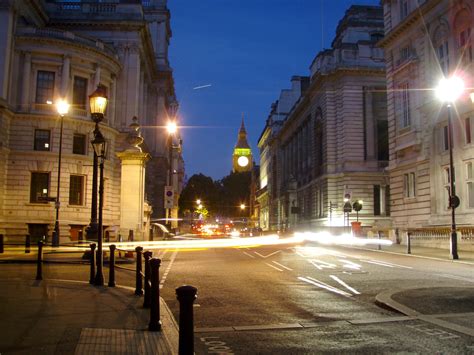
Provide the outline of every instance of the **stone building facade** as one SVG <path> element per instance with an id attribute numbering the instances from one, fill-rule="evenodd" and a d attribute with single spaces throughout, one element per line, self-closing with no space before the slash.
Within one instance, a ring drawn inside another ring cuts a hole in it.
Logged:
<path id="1" fill-rule="evenodd" d="M 292 90 L 284 92 L 272 109 L 269 119 L 260 139 L 262 191 L 259 195 L 260 200 L 267 200 L 269 230 L 288 230 L 342 229 L 347 223 L 343 214 L 344 196 L 349 193 L 351 202 L 363 199 L 363 210 L 358 214 L 363 227 L 374 228 L 387 228 L 389 224 L 389 210 L 386 202 L 389 189 L 388 175 L 385 170 L 388 162 L 388 149 L 384 60 L 383 51 L 375 46 L 383 35 L 383 12 L 380 6 L 351 6 L 339 24 L 331 48 L 318 53 L 311 65 L 309 79 L 295 76 Z M 350 220 L 355 220 L 355 213 L 349 215 Z"/>
<path id="2" fill-rule="evenodd" d="M 450 177 L 449 166 L 448 115 L 446 106 L 435 99 L 434 90 L 442 78 L 454 75 L 461 77 L 469 89 L 455 102 L 451 111 L 453 116 L 453 150 L 456 190 L 461 202 L 456 211 L 457 222 L 462 235 L 472 235 L 474 211 L 474 158 L 473 129 L 474 105 L 469 96 L 474 86 L 473 71 L 474 67 L 473 46 L 474 8 L 471 1 L 426 0 L 422 1 L 386 0 L 383 4 L 385 20 L 385 38 L 378 44 L 384 49 L 386 60 L 388 99 L 388 112 L 390 149 L 391 213 L 394 229 L 398 230 L 401 240 L 410 229 L 414 237 L 421 236 L 432 246 L 438 245 L 447 248 L 451 219 L 451 211 L 448 206 Z"/>
<path id="3" fill-rule="evenodd" d="M 60 188 L 60 216 L 61 242 L 77 239 L 79 235 L 90 222 L 93 150 L 90 143 L 94 126 L 90 117 L 88 97 L 99 85 L 106 86 L 109 101 L 104 121 L 99 126 L 108 143 L 108 153 L 105 162 L 105 189 L 104 224 L 112 234 L 120 232 L 121 190 L 122 172 L 120 160 L 116 154 L 127 149 L 126 137 L 133 118 L 137 117 L 145 139 L 142 149 L 152 157 L 147 165 L 147 196 L 150 204 L 143 207 L 144 214 L 157 213 L 163 205 L 163 188 L 167 180 L 158 174 L 166 169 L 166 124 L 168 108 L 176 101 L 172 73 L 168 60 L 168 47 L 171 34 L 166 0 L 135 1 L 81 2 L 10 0 L 0 0 L 0 7 L 0 138 L 0 232 L 11 238 L 22 238 L 28 233 L 35 237 L 50 236 L 55 219 L 55 204 L 41 201 L 42 196 L 55 197 L 57 187 L 60 122 L 54 103 L 59 99 L 66 99 L 72 106 L 64 118 Z M 136 235 L 143 239 L 147 233 L 142 224 L 133 229 Z"/>

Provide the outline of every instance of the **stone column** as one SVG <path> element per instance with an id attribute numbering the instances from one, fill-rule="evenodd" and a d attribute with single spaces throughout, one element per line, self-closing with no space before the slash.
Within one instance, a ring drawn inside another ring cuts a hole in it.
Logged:
<path id="1" fill-rule="evenodd" d="M 13 43 L 13 32 L 15 21 L 15 16 L 12 8 L 6 4 L 2 4 L 0 11 L 0 33 L 4 34 L 0 37 L 0 54 L 0 99 L 8 100 L 8 90 L 10 79 L 9 81 L 11 70 L 12 53 Z"/>
<path id="2" fill-rule="evenodd" d="M 20 110 L 24 112 L 29 112 L 30 108 L 30 104 L 29 99 L 30 95 L 31 67 L 31 52 L 24 52 L 23 59 L 23 78 L 22 82 L 21 101 L 21 106 Z"/>
<path id="3" fill-rule="evenodd" d="M 134 117 L 133 122 L 130 126 L 131 130 L 127 138 L 130 148 L 116 154 L 121 161 L 121 185 L 120 220 L 120 235 L 128 235 L 129 230 L 133 230 L 134 234 L 135 240 L 143 240 L 147 234 L 143 227 L 148 223 L 144 220 L 145 188 L 145 164 L 150 159 L 150 155 L 143 152 L 139 145 L 143 143 L 136 117 Z"/>
<path id="4" fill-rule="evenodd" d="M 61 76 L 61 85 L 60 94 L 61 98 L 66 99 L 68 98 L 68 90 L 70 78 L 70 57 L 68 56 L 64 56 L 63 58 L 63 62 Z"/>

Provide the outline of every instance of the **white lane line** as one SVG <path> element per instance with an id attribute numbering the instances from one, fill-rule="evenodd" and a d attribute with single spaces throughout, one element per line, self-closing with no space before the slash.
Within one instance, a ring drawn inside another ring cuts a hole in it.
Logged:
<path id="1" fill-rule="evenodd" d="M 342 280 L 336 276 L 334 275 L 330 275 L 331 278 L 340 284 L 347 289 L 355 294 L 362 294 L 359 292 L 355 289 L 347 284 Z"/>
<path id="2" fill-rule="evenodd" d="M 282 251 L 280 250 L 278 250 L 265 256 L 255 251 L 254 253 L 262 258 L 267 258 L 280 252 Z"/>
<path id="3" fill-rule="evenodd" d="M 302 277 L 298 277 L 299 280 L 306 282 L 321 288 L 325 289 L 334 293 L 342 295 L 347 297 L 351 297 L 352 295 L 346 292 L 326 284 L 320 281 L 313 279 L 309 277 L 308 278 Z"/>
<path id="4" fill-rule="evenodd" d="M 381 264 L 390 265 L 396 267 L 410 269 L 414 269 L 411 267 L 407 266 L 393 263 L 377 260 L 373 260 L 371 261 L 375 261 Z"/>
<path id="5" fill-rule="evenodd" d="M 314 261 L 320 264 L 320 266 L 330 268 L 336 268 L 336 265 L 331 263 L 328 263 L 321 260 L 315 259 L 311 259 Z"/>
<path id="6" fill-rule="evenodd" d="M 172 255 L 169 263 L 160 281 L 160 283 L 159 288 L 162 289 L 165 282 L 168 274 L 177 255 L 178 251 L 174 251 Z"/>
<path id="7" fill-rule="evenodd" d="M 324 269 L 315 262 L 311 260 L 307 261 L 312 264 L 314 266 L 320 270 Z"/>
<path id="8" fill-rule="evenodd" d="M 386 265 L 388 264 L 381 263 L 374 261 L 367 261 L 361 260 L 364 262 L 377 265 L 381 266 L 390 267 L 388 268 L 393 268 L 396 266 L 390 265 Z"/>
<path id="9" fill-rule="evenodd" d="M 287 270 L 291 271 L 294 270 L 290 268 L 275 261 L 272 261 L 273 263 Z"/>
<path id="10" fill-rule="evenodd" d="M 256 258 L 254 256 L 249 253 L 245 252 L 242 253 L 250 257 L 251 258 Z"/>
<path id="11" fill-rule="evenodd" d="M 457 280 L 462 281 L 473 283 L 474 283 L 474 280 L 466 278 L 459 276 L 444 274 L 440 274 L 439 276 L 443 277 Z"/>
<path id="12" fill-rule="evenodd" d="M 276 267 L 271 264 L 267 263 L 264 263 L 267 265 L 273 268 L 274 269 L 278 270 L 278 271 L 282 272 L 283 270 Z"/>

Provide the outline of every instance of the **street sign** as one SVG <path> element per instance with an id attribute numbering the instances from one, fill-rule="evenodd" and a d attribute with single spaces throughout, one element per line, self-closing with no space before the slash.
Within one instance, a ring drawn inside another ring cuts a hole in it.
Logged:
<path id="1" fill-rule="evenodd" d="M 173 208 L 174 206 L 174 195 L 173 186 L 165 186 L 164 195 L 164 208 L 169 209 Z"/>

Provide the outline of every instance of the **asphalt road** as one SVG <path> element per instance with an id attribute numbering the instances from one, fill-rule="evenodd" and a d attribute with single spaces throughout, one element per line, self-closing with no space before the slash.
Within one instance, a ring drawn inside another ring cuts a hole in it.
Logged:
<path id="1" fill-rule="evenodd" d="M 375 296 L 383 291 L 400 289 L 423 288 L 429 293 L 430 288 L 473 287 L 473 266 L 448 262 L 339 247 L 321 247 L 313 243 L 297 246 L 286 246 L 168 251 L 162 254 L 162 295 L 177 320 L 179 306 L 175 296 L 175 288 L 187 283 L 198 288 L 198 298 L 194 306 L 196 354 L 226 353 L 245 354 L 348 353 L 474 353 L 474 338 L 421 320 L 403 317 L 398 313 L 375 304 Z M 430 304 L 431 312 L 443 313 L 445 305 Z M 473 318 L 468 318 L 468 326 L 474 327 Z"/>

